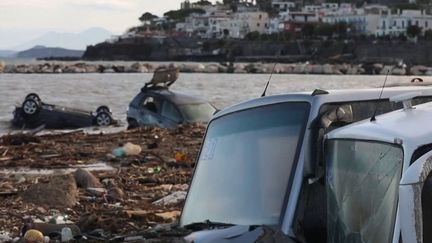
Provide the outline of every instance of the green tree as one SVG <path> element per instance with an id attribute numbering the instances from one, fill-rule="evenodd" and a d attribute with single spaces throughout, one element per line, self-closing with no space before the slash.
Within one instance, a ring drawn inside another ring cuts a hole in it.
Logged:
<path id="1" fill-rule="evenodd" d="M 432 30 L 426 30 L 424 34 L 424 38 L 429 41 L 431 41 L 432 39 Z"/>
<path id="2" fill-rule="evenodd" d="M 248 32 L 250 33 L 246 34 L 245 39 L 250 40 L 258 40 L 260 37 L 260 33 L 256 31 L 252 31 L 254 32 Z"/>
<path id="3" fill-rule="evenodd" d="M 307 37 L 311 37 L 315 35 L 315 25 L 310 23 L 306 23 L 306 25 L 305 23 L 301 29 L 301 33 L 302 31 L 303 36 Z"/>
<path id="4" fill-rule="evenodd" d="M 343 21 L 335 23 L 334 28 L 335 28 L 335 32 L 340 36 L 345 36 L 347 33 L 347 29 L 348 31 L 349 26 L 346 22 Z"/>
<path id="5" fill-rule="evenodd" d="M 332 37 L 334 33 L 335 29 L 333 25 L 328 23 L 323 23 L 319 25 L 317 25 L 315 32 L 317 35 L 321 36 Z"/>
<path id="6" fill-rule="evenodd" d="M 147 21 L 151 21 L 156 18 L 158 18 L 158 16 L 151 14 L 153 13 L 145 12 L 144 15 L 143 13 L 139 19 L 142 22 Z"/>
<path id="7" fill-rule="evenodd" d="M 201 6 L 205 6 L 212 5 L 212 3 L 206 0 L 201 0 L 195 3 L 196 4 Z"/>
<path id="8" fill-rule="evenodd" d="M 420 27 L 416 25 L 412 25 L 408 26 L 408 27 L 406 31 L 407 36 L 413 38 L 419 36 L 422 31 L 421 27 Z"/>
<path id="9" fill-rule="evenodd" d="M 206 12 L 202 9 L 190 8 L 192 9 L 184 9 L 168 11 L 169 12 L 164 13 L 164 17 L 165 16 L 172 20 L 177 21 L 182 21 L 191 14 L 194 13 L 203 14 Z"/>

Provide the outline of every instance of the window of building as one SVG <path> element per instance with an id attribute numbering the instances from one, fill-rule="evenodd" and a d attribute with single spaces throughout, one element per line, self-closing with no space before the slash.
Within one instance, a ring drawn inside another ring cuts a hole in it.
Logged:
<path id="1" fill-rule="evenodd" d="M 417 27 L 419 25 L 419 21 L 417 20 L 415 24 Z"/>
<path id="2" fill-rule="evenodd" d="M 258 28 L 260 25 L 260 23 L 257 23 Z"/>
<path id="3" fill-rule="evenodd" d="M 405 28 L 405 21 L 403 21 L 401 22 L 402 28 Z"/>
<path id="4" fill-rule="evenodd" d="M 396 26 L 397 25 L 397 21 L 393 21 L 393 26 Z"/>
<path id="5" fill-rule="evenodd" d="M 428 21 L 425 21 L 425 26 L 427 29 L 428 25 Z"/>

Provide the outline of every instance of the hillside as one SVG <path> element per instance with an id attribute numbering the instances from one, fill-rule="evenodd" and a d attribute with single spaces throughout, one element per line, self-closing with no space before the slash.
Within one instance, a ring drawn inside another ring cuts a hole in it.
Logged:
<path id="1" fill-rule="evenodd" d="M 83 55 L 84 51 L 78 50 L 73 50 L 62 48 L 54 48 L 42 46 L 36 46 L 32 48 L 24 51 L 22 51 L 17 53 L 17 58 L 40 58 L 61 57 L 75 57 L 79 58 Z"/>

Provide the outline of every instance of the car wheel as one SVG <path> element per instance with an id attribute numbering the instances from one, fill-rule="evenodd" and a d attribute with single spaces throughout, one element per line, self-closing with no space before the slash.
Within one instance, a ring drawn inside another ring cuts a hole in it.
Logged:
<path id="1" fill-rule="evenodd" d="M 138 122 L 134 119 L 131 118 L 126 121 L 128 121 L 128 125 L 127 129 L 130 130 L 128 129 L 133 129 L 139 127 L 139 126 Z"/>
<path id="2" fill-rule="evenodd" d="M 112 113 L 110 109 L 108 108 L 110 107 L 104 106 L 99 106 L 96 110 L 97 113 L 103 112 L 103 111 L 108 113 Z"/>
<path id="3" fill-rule="evenodd" d="M 40 104 L 38 101 L 31 98 L 30 98 L 28 99 L 27 99 L 23 102 L 22 109 L 24 113 L 24 114 L 29 115 L 33 115 L 37 113 L 40 109 Z"/>
<path id="4" fill-rule="evenodd" d="M 37 102 L 41 102 L 41 100 L 39 96 L 35 93 L 32 93 L 28 94 L 25 98 L 25 100 L 30 99 L 36 100 Z"/>
<path id="5" fill-rule="evenodd" d="M 95 124 L 99 126 L 107 126 L 111 124 L 113 120 L 110 114 L 111 113 L 109 113 L 105 111 L 102 111 L 98 113 L 95 118 Z"/>

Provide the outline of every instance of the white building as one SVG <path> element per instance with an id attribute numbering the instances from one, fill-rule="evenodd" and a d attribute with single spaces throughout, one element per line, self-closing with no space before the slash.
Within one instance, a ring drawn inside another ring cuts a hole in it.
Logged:
<path id="1" fill-rule="evenodd" d="M 286 0 L 273 0 L 272 3 L 272 7 L 280 12 L 285 12 L 296 7 L 296 4 L 294 2 Z"/>
<path id="2" fill-rule="evenodd" d="M 279 14 L 277 17 L 273 18 L 270 19 L 268 28 L 266 29 L 266 33 L 269 34 L 283 32 L 285 28 L 285 24 L 289 19 L 290 17 L 289 12 L 279 12 Z"/>
<path id="3" fill-rule="evenodd" d="M 270 21 L 269 17 L 267 13 L 262 11 L 257 11 L 255 12 L 237 12 L 233 14 L 232 22 L 231 20 L 230 25 L 230 37 L 235 38 L 244 38 L 248 33 L 253 32 L 257 32 L 261 34 L 266 33 L 266 31 L 269 26 Z"/>
<path id="4" fill-rule="evenodd" d="M 427 15 L 421 10 L 403 10 L 396 13 L 398 14 L 381 15 L 379 19 L 379 23 L 375 33 L 378 36 L 383 36 L 387 35 L 394 36 L 405 35 L 407 30 L 408 26 L 414 25 L 420 27 L 423 33 L 427 30 L 432 30 L 432 15 Z"/>

